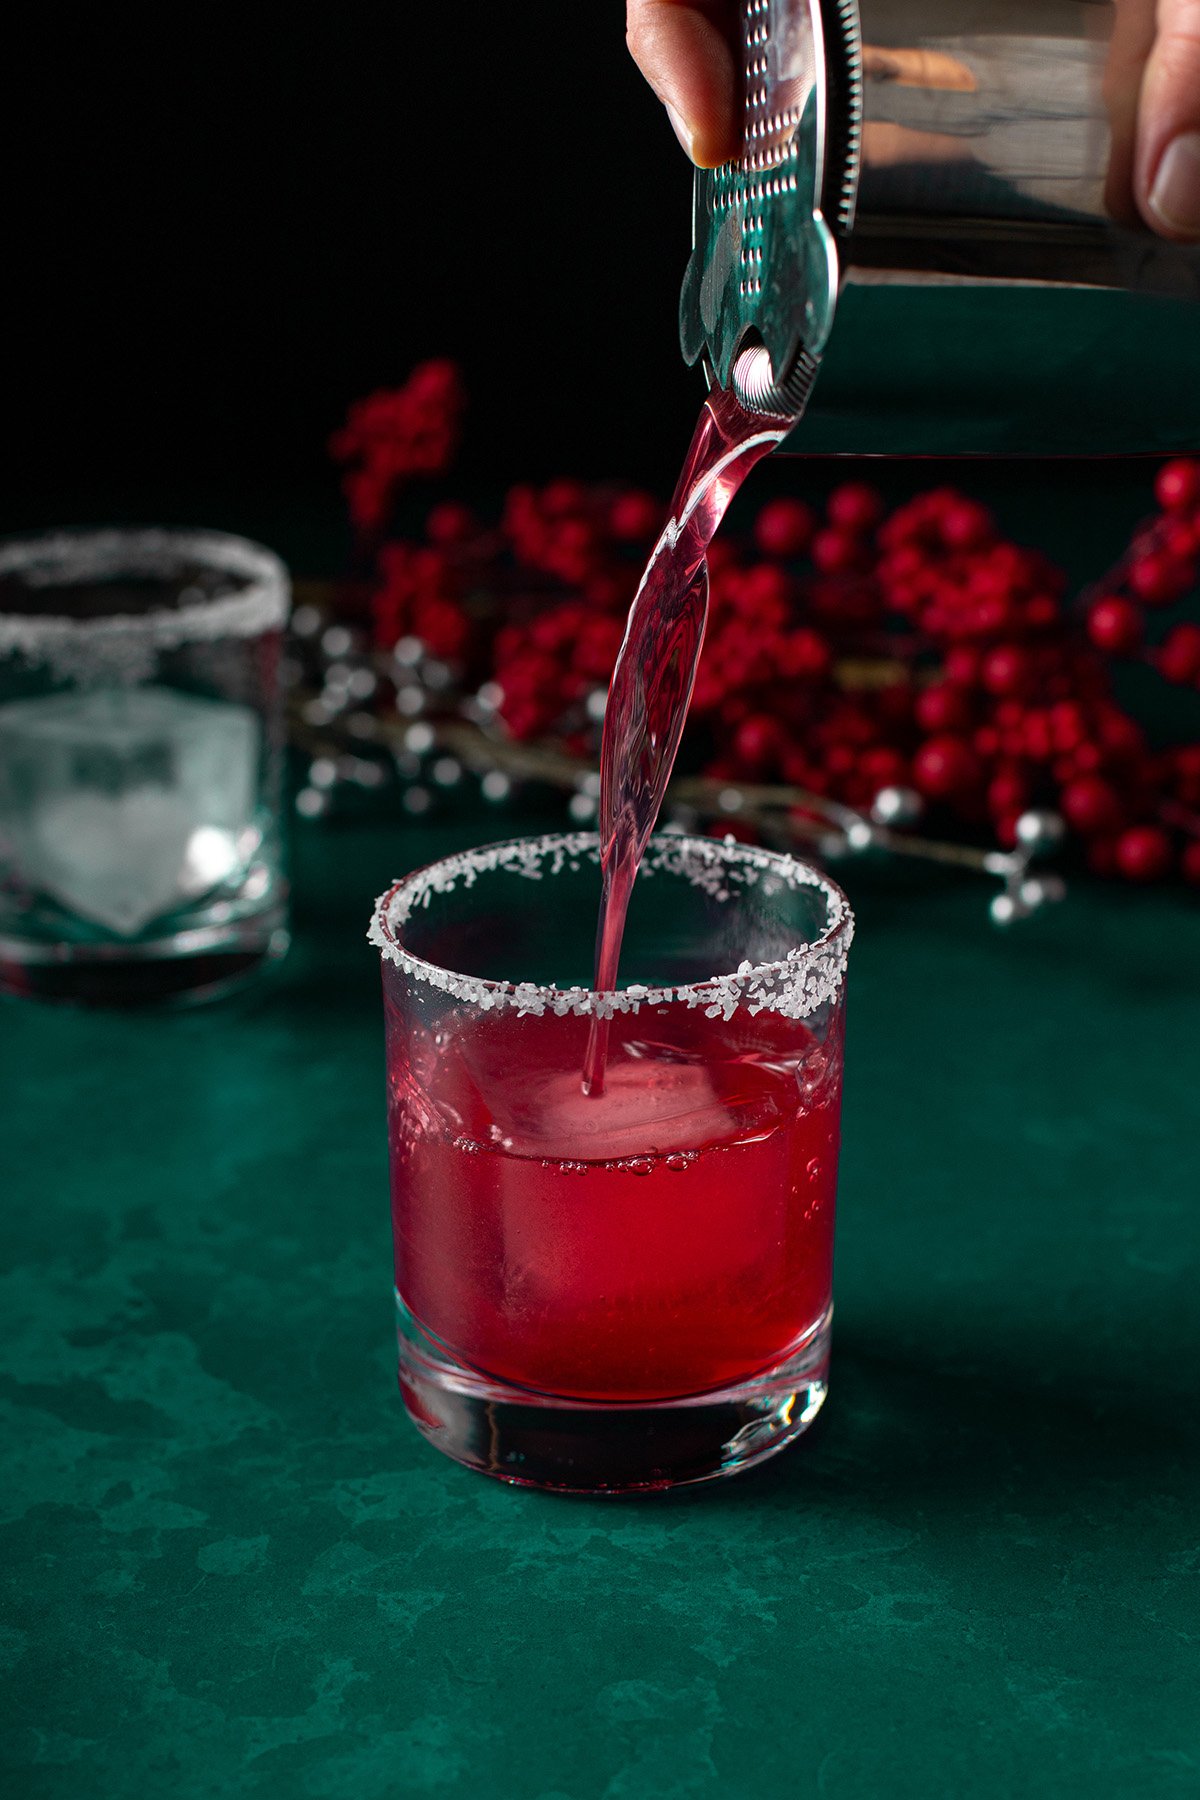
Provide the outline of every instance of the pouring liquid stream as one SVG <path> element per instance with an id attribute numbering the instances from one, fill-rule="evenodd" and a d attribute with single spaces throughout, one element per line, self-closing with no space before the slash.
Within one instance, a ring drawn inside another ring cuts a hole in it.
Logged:
<path id="1" fill-rule="evenodd" d="M 795 420 L 752 413 L 739 400 L 731 387 L 714 387 L 704 402 L 672 500 L 669 519 L 653 551 L 632 604 L 607 699 L 602 736 L 599 817 L 602 880 L 593 987 L 598 994 L 616 989 L 623 931 L 634 882 L 671 774 L 688 710 L 704 637 L 708 604 L 707 550 L 727 509 L 752 467 L 787 435 Z M 593 1015 L 581 1081 L 585 1096 L 603 1095 L 610 1021 Z"/>

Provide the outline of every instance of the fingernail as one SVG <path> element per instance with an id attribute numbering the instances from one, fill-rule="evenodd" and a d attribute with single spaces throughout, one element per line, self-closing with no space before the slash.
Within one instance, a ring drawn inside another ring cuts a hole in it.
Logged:
<path id="1" fill-rule="evenodd" d="M 1200 132 L 1188 132 L 1177 136 L 1168 146 L 1160 162 L 1149 200 L 1150 207 L 1164 226 L 1177 233 L 1200 237 Z"/>
<path id="2" fill-rule="evenodd" d="M 690 158 L 692 154 L 694 135 L 681 116 L 670 103 L 665 103 L 665 108 L 670 122 L 678 140 Z"/>

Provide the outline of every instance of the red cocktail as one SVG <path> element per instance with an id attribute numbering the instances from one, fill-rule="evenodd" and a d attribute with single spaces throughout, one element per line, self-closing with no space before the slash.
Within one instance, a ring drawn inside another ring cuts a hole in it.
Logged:
<path id="1" fill-rule="evenodd" d="M 590 952 L 585 893 L 594 893 L 597 840 L 583 836 L 493 847 L 421 872 L 383 897 L 374 930 L 384 952 L 390 1142 L 402 1385 L 415 1422 L 452 1455 L 512 1480 L 593 1490 L 664 1486 L 736 1469 L 783 1445 L 812 1417 L 825 1391 L 841 1082 L 843 972 L 852 923 L 839 890 L 793 859 L 741 846 L 665 836 L 651 844 L 625 939 L 626 988 L 605 997 L 571 982 Z M 580 1074 L 595 1011 L 612 1013 L 604 1093 L 585 1095 Z"/>

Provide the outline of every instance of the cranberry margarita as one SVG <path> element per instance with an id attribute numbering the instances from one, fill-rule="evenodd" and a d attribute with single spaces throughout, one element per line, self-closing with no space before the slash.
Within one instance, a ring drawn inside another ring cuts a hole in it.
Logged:
<path id="1" fill-rule="evenodd" d="M 587 961 L 587 894 L 600 853 L 592 835 L 497 845 L 420 871 L 382 897 L 372 931 L 384 954 L 390 1149 L 402 1385 L 413 1419 L 450 1454 L 508 1479 L 595 1490 L 664 1486 L 736 1469 L 782 1445 L 816 1412 L 825 1384 L 841 1083 L 844 966 L 853 923 L 839 890 L 801 863 L 754 848 L 667 835 L 652 841 L 626 932 L 627 987 L 603 996 L 568 980 Z M 603 1093 L 585 1095 L 580 1070 L 596 1013 L 610 1020 Z"/>

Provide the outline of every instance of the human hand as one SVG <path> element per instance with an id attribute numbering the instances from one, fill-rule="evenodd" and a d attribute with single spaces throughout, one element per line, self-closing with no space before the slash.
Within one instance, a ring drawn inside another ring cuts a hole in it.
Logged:
<path id="1" fill-rule="evenodd" d="M 709 168 L 733 159 L 740 150 L 737 102 L 740 29 L 736 0 L 627 0 L 627 42 L 634 60 L 664 106 L 680 143 L 698 167 Z"/>
<path id="2" fill-rule="evenodd" d="M 1104 89 L 1114 132 L 1105 200 L 1114 215 L 1132 222 L 1139 218 L 1161 235 L 1180 241 L 1200 240 L 1200 0 L 1114 0 L 1117 9 Z M 665 106 L 680 141 L 698 167 L 713 167 L 736 156 L 739 146 L 737 107 L 738 10 L 734 0 L 627 0 L 627 38 L 633 58 Z"/>
<path id="3" fill-rule="evenodd" d="M 1200 240 L 1200 0 L 1115 0 L 1116 15 L 1104 90 L 1114 134 L 1105 199 L 1114 215 L 1131 221 L 1138 216 L 1161 235 L 1179 241 Z"/>

